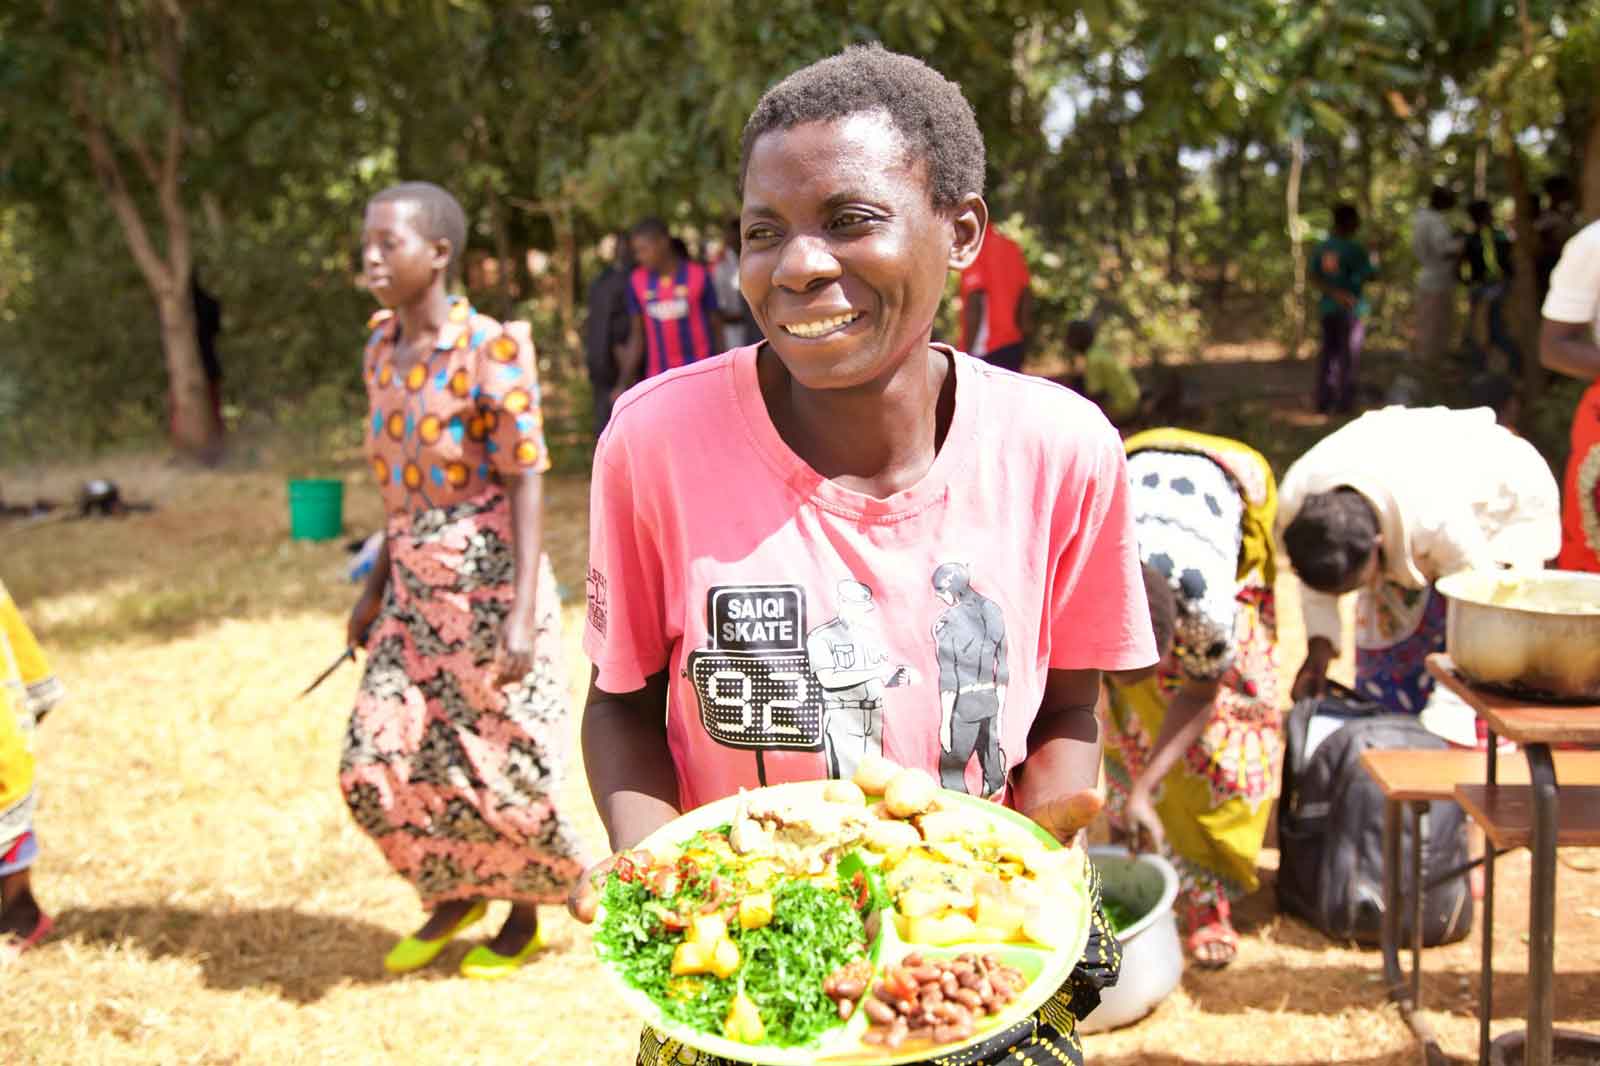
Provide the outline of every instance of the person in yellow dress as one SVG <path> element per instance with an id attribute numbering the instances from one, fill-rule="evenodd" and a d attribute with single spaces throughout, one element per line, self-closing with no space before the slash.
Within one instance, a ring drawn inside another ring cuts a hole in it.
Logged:
<path id="1" fill-rule="evenodd" d="M 30 873 L 39 850 L 33 832 L 35 765 L 32 742 L 35 725 L 65 694 L 60 682 L 51 674 L 46 658 L 4 585 L 0 582 L 0 965 L 11 960 L 47 937 L 54 925 L 33 896 Z"/>
<path id="2" fill-rule="evenodd" d="M 1256 860 L 1265 835 L 1280 741 L 1273 578 L 1276 487 L 1270 467 L 1260 454 L 1236 441 L 1175 429 L 1156 429 L 1135 435 L 1125 443 L 1139 545 L 1163 664 L 1155 677 L 1110 681 L 1105 737 L 1108 815 L 1115 827 L 1161 851 L 1177 867 L 1182 885 L 1178 905 L 1191 955 L 1202 966 L 1224 966 L 1236 955 L 1238 939 L 1230 919 L 1230 900 L 1257 887 Z M 1166 625 L 1154 617 L 1165 609 Z"/>

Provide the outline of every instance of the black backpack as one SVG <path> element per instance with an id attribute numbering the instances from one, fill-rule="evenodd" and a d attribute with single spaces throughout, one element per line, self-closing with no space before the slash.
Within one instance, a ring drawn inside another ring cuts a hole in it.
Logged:
<path id="1" fill-rule="evenodd" d="M 1366 749 L 1442 749 L 1448 746 L 1410 715 L 1393 714 L 1341 687 L 1332 687 L 1329 696 L 1297 702 L 1289 714 L 1277 821 L 1280 853 L 1277 894 L 1280 909 L 1300 917 L 1332 938 L 1374 945 L 1379 941 L 1383 912 L 1383 834 L 1385 796 L 1359 760 Z M 1452 801 L 1430 802 L 1421 860 L 1424 884 L 1468 861 L 1464 811 Z M 1423 944 L 1430 946 L 1458 941 L 1470 933 L 1473 909 L 1466 878 L 1461 875 L 1427 891 L 1423 908 Z M 1411 873 L 1412 817 L 1402 818 L 1402 891 L 1401 944 L 1410 943 L 1413 890 Z M 1314 716 L 1344 720 L 1307 758 L 1308 733 Z"/>

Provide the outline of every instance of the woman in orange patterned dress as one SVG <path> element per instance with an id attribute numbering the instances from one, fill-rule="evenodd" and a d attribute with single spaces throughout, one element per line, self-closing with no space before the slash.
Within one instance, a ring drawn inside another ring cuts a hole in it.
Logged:
<path id="1" fill-rule="evenodd" d="M 385 309 L 373 317 L 363 368 L 371 409 L 366 431 L 367 449 L 388 516 L 384 548 L 349 619 L 348 641 L 366 646 L 368 659 L 341 760 L 341 783 L 349 808 L 395 869 L 414 884 L 430 917 L 385 958 L 390 972 L 407 972 L 428 964 L 450 940 L 482 918 L 488 901 L 510 901 L 510 915 L 494 939 L 468 953 L 461 967 L 466 976 L 493 978 L 513 972 L 539 947 L 537 905 L 562 903 L 583 866 L 575 836 L 555 806 L 567 712 L 556 584 L 541 545 L 541 474 L 548 468 L 532 344 L 522 323 L 503 325 L 448 294 L 447 286 L 465 241 L 465 217 L 458 203 L 438 186 L 407 182 L 376 195 L 366 209 L 362 257 L 368 286 Z"/>

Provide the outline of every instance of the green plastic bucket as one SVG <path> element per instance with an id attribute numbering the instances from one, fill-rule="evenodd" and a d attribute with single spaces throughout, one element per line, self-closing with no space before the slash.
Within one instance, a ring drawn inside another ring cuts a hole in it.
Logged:
<path id="1" fill-rule="evenodd" d="M 291 539 L 319 541 L 338 537 L 342 530 L 343 481 L 334 479 L 291 479 L 288 484 Z"/>

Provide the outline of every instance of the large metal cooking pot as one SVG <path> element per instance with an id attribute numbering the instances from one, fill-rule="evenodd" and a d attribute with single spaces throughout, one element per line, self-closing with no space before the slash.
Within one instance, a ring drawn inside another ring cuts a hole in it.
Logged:
<path id="1" fill-rule="evenodd" d="M 1439 580 L 1436 588 L 1448 598 L 1447 650 L 1460 672 L 1473 682 L 1539 698 L 1600 702 L 1600 574 L 1550 570 L 1546 571 L 1466 571 Z"/>

